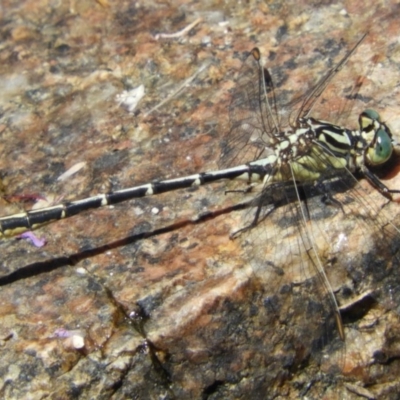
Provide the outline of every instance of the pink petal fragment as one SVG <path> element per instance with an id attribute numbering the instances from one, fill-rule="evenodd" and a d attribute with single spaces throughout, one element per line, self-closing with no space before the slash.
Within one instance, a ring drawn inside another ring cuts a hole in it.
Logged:
<path id="1" fill-rule="evenodd" d="M 22 239 L 27 239 L 31 241 L 32 242 L 34 246 L 39 248 L 44 246 L 47 242 L 46 239 L 43 238 L 43 239 L 37 237 L 33 232 L 29 231 L 27 231 L 16 237 Z"/>

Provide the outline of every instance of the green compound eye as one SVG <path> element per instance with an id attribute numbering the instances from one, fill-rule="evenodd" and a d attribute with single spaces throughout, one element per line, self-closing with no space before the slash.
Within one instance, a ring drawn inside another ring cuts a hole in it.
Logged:
<path id="1" fill-rule="evenodd" d="M 362 113 L 364 114 L 372 120 L 380 121 L 380 116 L 378 112 L 372 109 L 367 109 Z"/>
<path id="2" fill-rule="evenodd" d="M 377 131 L 376 136 L 376 140 L 374 146 L 368 149 L 368 157 L 370 162 L 374 165 L 378 165 L 383 163 L 387 161 L 390 157 L 392 153 L 393 148 L 391 139 L 387 131 L 381 128 Z"/>

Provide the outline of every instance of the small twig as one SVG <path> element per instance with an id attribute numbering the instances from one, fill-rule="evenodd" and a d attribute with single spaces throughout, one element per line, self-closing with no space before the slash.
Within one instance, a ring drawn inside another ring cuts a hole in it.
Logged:
<path id="1" fill-rule="evenodd" d="M 159 103 L 143 115 L 146 117 L 151 113 L 159 108 L 174 97 L 180 92 L 190 83 L 194 80 L 197 75 L 198 75 L 204 70 L 209 67 L 209 63 L 204 63 L 195 73 L 181 84 L 174 92 Z"/>
<path id="2" fill-rule="evenodd" d="M 177 32 L 169 34 L 167 33 L 163 33 L 157 34 L 153 37 L 157 40 L 161 38 L 176 38 L 180 37 L 184 35 L 191 30 L 191 29 L 202 21 L 202 18 L 200 17 L 190 24 L 181 30 Z"/>

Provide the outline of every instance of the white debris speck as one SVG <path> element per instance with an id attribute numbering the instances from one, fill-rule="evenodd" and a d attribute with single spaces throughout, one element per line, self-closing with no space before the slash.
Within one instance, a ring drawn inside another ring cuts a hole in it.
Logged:
<path id="1" fill-rule="evenodd" d="M 335 251 L 341 251 L 346 246 L 348 241 L 347 237 L 344 233 L 340 233 L 338 236 L 337 240 L 334 247 Z"/>
<path id="2" fill-rule="evenodd" d="M 80 267 L 76 269 L 76 271 L 78 274 L 85 275 L 87 273 L 86 269 L 85 269 L 81 267 Z"/>
<path id="3" fill-rule="evenodd" d="M 153 207 L 151 211 L 153 214 L 158 214 L 160 211 L 158 208 L 154 207 Z"/>
<path id="4" fill-rule="evenodd" d="M 70 177 L 71 176 L 76 173 L 86 165 L 86 162 L 79 162 L 70 168 L 57 178 L 57 181 L 63 181 Z"/>
<path id="5" fill-rule="evenodd" d="M 139 314 L 135 311 L 131 311 L 129 314 L 129 318 L 135 319 L 139 317 Z"/>
<path id="6" fill-rule="evenodd" d="M 78 330 L 70 330 L 63 328 L 57 328 L 52 336 L 52 337 L 56 338 L 60 338 L 64 339 L 63 343 L 66 348 L 71 349 L 82 349 L 85 345 L 85 334 L 83 331 L 76 329 Z"/>
<path id="7" fill-rule="evenodd" d="M 76 349 L 81 349 L 85 346 L 84 337 L 80 335 L 74 335 L 70 338 L 72 347 Z"/>
<path id="8" fill-rule="evenodd" d="M 137 106 L 140 100 L 144 97 L 145 91 L 144 85 L 141 85 L 129 91 L 124 91 L 120 94 L 116 95 L 116 101 L 117 101 L 119 105 L 123 105 L 124 106 L 128 109 L 129 113 L 133 112 Z"/>

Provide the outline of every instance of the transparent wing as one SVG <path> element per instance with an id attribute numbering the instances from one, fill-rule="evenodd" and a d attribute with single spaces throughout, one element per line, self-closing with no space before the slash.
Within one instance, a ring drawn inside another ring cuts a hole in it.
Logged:
<path id="1" fill-rule="evenodd" d="M 222 152 L 219 167 L 225 168 L 250 162 L 268 156 L 273 152 L 272 147 L 277 144 L 277 139 L 285 135 L 285 129 L 298 127 L 298 118 L 307 118 L 311 113 L 314 118 L 326 119 L 336 124 L 345 123 L 352 108 L 350 100 L 354 100 L 363 80 L 358 81 L 354 88 L 347 95 L 349 102 L 342 102 L 342 109 L 332 111 L 332 103 L 321 101 L 321 96 L 333 79 L 342 69 L 352 55 L 366 37 L 366 32 L 360 39 L 335 67 L 329 70 L 317 84 L 305 93 L 301 93 L 290 100 L 286 102 L 286 93 L 282 90 L 275 88 L 269 70 L 263 67 L 260 62 L 260 52 L 256 47 L 251 51 L 237 75 L 236 82 L 229 108 L 230 130 L 221 144 Z M 338 89 L 334 87 L 332 91 L 337 93 Z"/>
<path id="2" fill-rule="evenodd" d="M 222 154 L 219 166 L 223 168 L 246 163 L 265 157 L 264 151 L 276 143 L 276 137 L 280 132 L 275 96 L 272 80 L 268 71 L 261 66 L 260 61 L 260 51 L 256 48 L 251 51 L 239 72 L 229 108 L 230 130 L 226 138 L 222 144 Z"/>
<path id="3" fill-rule="evenodd" d="M 313 111 L 315 105 L 320 97 L 332 80 L 340 71 L 365 38 L 368 34 L 366 32 L 355 45 L 343 58 L 334 68 L 330 69 L 314 88 L 309 91 L 310 92 L 297 101 L 300 102 L 301 99 L 301 106 L 297 111 L 295 117 L 295 122 L 300 118 L 306 118 L 310 116 Z M 338 121 L 334 121 L 332 122 L 338 123 Z M 295 104 L 289 104 L 293 106 Z"/>
<path id="4" fill-rule="evenodd" d="M 274 346 L 276 361 L 283 364 L 291 360 L 290 368 L 296 369 L 307 359 L 313 365 L 312 372 L 324 370 L 333 372 L 344 363 L 344 344 L 338 329 L 338 311 L 334 300 L 332 291 L 321 270 L 321 266 L 325 268 L 324 259 L 321 260 L 321 248 L 316 241 L 310 213 L 308 209 L 311 205 L 303 199 L 299 201 L 295 186 L 287 184 L 274 184 L 270 191 L 263 192 L 253 203 L 254 207 L 246 212 L 244 225 L 251 223 L 258 208 L 263 205 L 257 226 L 241 234 L 238 239 L 252 257 L 248 261 L 252 268 L 255 278 L 263 289 L 266 312 L 266 325 L 271 326 L 280 333 L 281 343 Z M 285 351 L 280 347 L 285 343 Z"/>
<path id="5" fill-rule="evenodd" d="M 322 152 L 315 163 L 327 165 L 327 173 L 315 184 L 306 184 L 296 187 L 293 182 L 278 183 L 265 187 L 262 193 L 254 200 L 252 208 L 245 215 L 244 225 L 251 223 L 257 210 L 262 206 L 257 226 L 241 234 L 238 238 L 251 256 L 249 261 L 265 297 L 266 315 L 266 324 L 279 332 L 285 351 L 276 343 L 273 351 L 282 368 L 290 360 L 290 368 L 295 368 L 306 359 L 317 369 L 310 369 L 310 381 L 315 371 L 327 373 L 338 379 L 346 363 L 354 363 L 352 347 L 345 349 L 345 343 L 338 318 L 338 307 L 367 292 L 371 293 L 371 297 L 383 304 L 388 304 L 393 275 L 399 276 L 399 258 L 400 238 L 399 231 L 391 222 L 382 206 L 387 201 L 377 192 L 371 191 L 366 181 L 359 182 L 348 170 L 341 170 L 340 176 L 333 174 L 334 169 L 328 157 Z M 356 326 L 358 321 L 344 314 L 346 323 Z"/>

